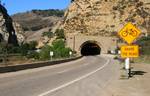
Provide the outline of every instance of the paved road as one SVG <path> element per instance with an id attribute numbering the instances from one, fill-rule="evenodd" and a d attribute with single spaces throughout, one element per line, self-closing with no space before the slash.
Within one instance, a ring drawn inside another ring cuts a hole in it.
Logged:
<path id="1" fill-rule="evenodd" d="M 68 96 L 75 96 L 73 95 L 78 96 L 76 95 L 71 93 L 71 90 L 70 91 L 66 91 L 69 89 L 63 90 L 62 90 L 70 86 L 70 87 L 74 88 L 78 86 L 78 87 L 83 84 L 75 85 L 74 84 L 86 79 L 95 74 L 96 74 L 100 73 L 102 78 L 101 82 L 103 82 L 103 84 L 107 84 L 112 78 L 113 77 L 112 75 L 114 71 L 115 67 L 112 63 L 114 62 L 113 60 L 107 57 L 97 56 L 87 56 L 89 57 L 84 57 L 81 59 L 71 62 L 65 63 L 60 65 L 56 65 L 47 67 L 33 69 L 16 72 L 10 73 L 0 74 L 0 96 L 66 96 L 65 94 L 69 94 Z M 57 91 L 65 91 L 65 93 L 60 92 Z M 61 94 L 57 94 L 57 92 L 60 93 Z M 74 93 L 75 91 L 72 90 Z M 81 93 L 84 94 L 84 93 L 85 92 Z M 83 96 L 85 95 L 80 95 Z"/>

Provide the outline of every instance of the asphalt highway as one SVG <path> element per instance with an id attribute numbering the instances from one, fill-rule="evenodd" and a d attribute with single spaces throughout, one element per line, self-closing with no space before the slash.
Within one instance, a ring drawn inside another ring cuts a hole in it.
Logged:
<path id="1" fill-rule="evenodd" d="M 100 56 L 86 56 L 88 57 L 84 57 L 78 60 L 66 63 L 61 63 L 63 64 L 51 66 L 38 68 L 21 71 L 15 72 L 10 73 L 0 74 L 0 96 L 54 96 L 51 94 L 55 93 L 60 90 L 64 89 L 69 86 L 75 87 L 74 86 L 73 84 L 79 82 L 84 79 L 87 79 L 94 74 L 98 73 L 106 74 L 109 78 L 107 78 L 108 80 L 112 77 L 111 75 L 112 71 L 111 69 L 113 60 L 111 58 Z M 102 73 L 103 71 L 100 70 L 107 70 L 106 73 Z M 60 96 L 66 96 L 64 95 L 60 94 L 62 95 Z M 73 94 L 69 96 L 74 96 Z M 68 90 L 68 92 L 66 91 L 68 94 L 69 92 Z M 104 76 L 103 76 L 104 78 L 106 77 Z M 53 95 L 56 96 L 58 95 Z"/>

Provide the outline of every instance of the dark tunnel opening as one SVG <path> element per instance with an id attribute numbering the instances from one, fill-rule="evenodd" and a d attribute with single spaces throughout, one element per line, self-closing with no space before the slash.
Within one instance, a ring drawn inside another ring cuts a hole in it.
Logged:
<path id="1" fill-rule="evenodd" d="M 101 51 L 101 49 L 98 44 L 91 42 L 86 42 L 86 43 L 82 45 L 81 50 L 81 55 L 84 56 L 96 55 L 100 55 Z"/>

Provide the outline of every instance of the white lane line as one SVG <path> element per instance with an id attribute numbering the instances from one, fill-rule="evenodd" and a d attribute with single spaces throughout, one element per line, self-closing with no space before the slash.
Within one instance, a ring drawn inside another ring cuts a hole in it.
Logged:
<path id="1" fill-rule="evenodd" d="M 101 70 L 109 64 L 110 60 L 111 59 L 107 60 L 107 62 L 101 67 L 96 70 L 89 73 L 74 80 L 60 86 L 56 88 L 50 90 L 39 95 L 37 96 L 45 96 L 51 93 L 63 88 L 68 86 L 76 82 L 86 78 L 95 73 L 99 71 L 100 70 Z"/>
<path id="2" fill-rule="evenodd" d="M 75 68 L 71 68 L 67 70 L 64 70 L 56 73 L 60 74 L 63 73 L 68 72 L 75 69 L 79 67 L 82 67 L 80 66 L 79 66 Z M 82 66 L 86 66 L 90 64 L 91 63 L 85 63 L 87 64 L 83 64 Z"/>
<path id="3" fill-rule="evenodd" d="M 72 69 L 64 70 L 56 73 L 59 74 L 63 73 L 68 72 L 74 69 L 73 67 Z"/>

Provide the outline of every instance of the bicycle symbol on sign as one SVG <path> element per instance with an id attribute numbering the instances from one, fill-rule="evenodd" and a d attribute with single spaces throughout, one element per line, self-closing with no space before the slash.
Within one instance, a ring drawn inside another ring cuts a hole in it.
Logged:
<path id="1" fill-rule="evenodd" d="M 131 35 L 132 37 L 136 37 L 138 34 L 139 33 L 135 30 L 131 29 L 126 29 L 126 30 L 121 33 L 121 35 L 124 37 L 128 37 L 126 36 Z"/>

